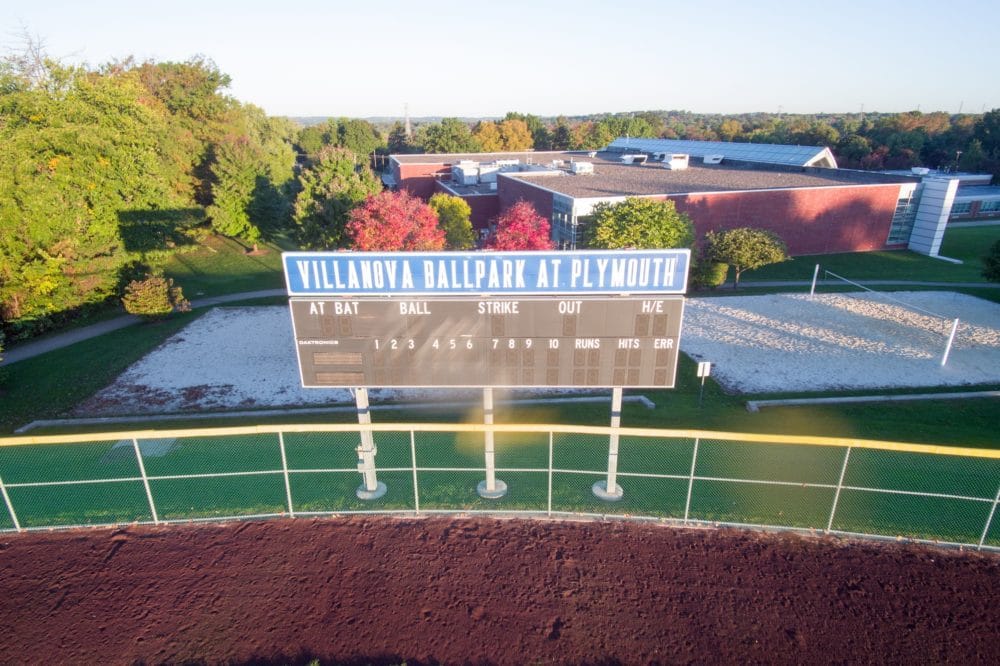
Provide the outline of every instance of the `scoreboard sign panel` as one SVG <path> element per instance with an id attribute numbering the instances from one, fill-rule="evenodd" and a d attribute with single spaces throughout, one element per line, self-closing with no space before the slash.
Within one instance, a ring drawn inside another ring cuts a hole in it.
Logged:
<path id="1" fill-rule="evenodd" d="M 282 255 L 288 296 L 361 296 L 382 294 L 396 296 L 492 295 L 635 294 L 682 294 L 686 291 L 690 251 L 686 249 L 658 249 L 652 250 L 607 251 L 457 252 L 287 252 Z"/>
<path id="2" fill-rule="evenodd" d="M 290 305 L 302 382 L 305 387 L 610 387 L 669 388 L 674 386 L 684 301 L 683 297 L 537 297 L 335 298 L 291 298 Z"/>

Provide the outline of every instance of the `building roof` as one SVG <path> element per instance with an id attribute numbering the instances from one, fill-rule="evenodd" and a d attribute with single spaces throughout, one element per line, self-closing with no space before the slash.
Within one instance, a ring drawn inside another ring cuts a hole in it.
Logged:
<path id="1" fill-rule="evenodd" d="M 686 170 L 666 170 L 663 162 L 647 160 L 644 164 L 623 164 L 623 152 L 542 151 L 514 153 L 415 154 L 392 156 L 399 164 L 456 165 L 464 159 L 484 165 L 503 160 L 516 161 L 518 165 L 500 170 L 499 176 L 516 178 L 541 188 L 576 198 L 601 198 L 652 195 L 671 195 L 718 192 L 918 182 L 919 176 L 760 162 L 729 156 L 720 164 L 704 165 L 693 156 Z M 495 189 L 484 183 L 465 185 L 447 182 L 448 189 L 461 196 L 496 193 Z M 573 162 L 588 162 L 593 164 L 593 173 L 575 175 L 569 169 Z M 720 142 L 689 142 L 703 144 Z M 673 152 L 656 150 L 651 153 Z M 702 150 L 707 155 L 715 154 Z"/>
<path id="2" fill-rule="evenodd" d="M 721 155 L 730 160 L 794 166 L 817 166 L 837 168 L 836 160 L 829 148 L 817 146 L 805 146 L 774 144 L 761 144 L 687 140 L 632 138 L 625 137 L 616 139 L 608 146 L 607 150 L 617 152 L 674 153 L 682 153 L 701 158 L 707 155 Z"/>
<path id="3" fill-rule="evenodd" d="M 1000 186 L 975 186 L 964 188 L 960 187 L 955 196 L 955 201 L 989 201 L 1000 200 Z"/>
<path id="4" fill-rule="evenodd" d="M 456 164 L 462 161 L 473 161 L 483 163 L 494 162 L 498 160 L 518 160 L 523 163 L 546 164 L 554 160 L 585 159 L 589 153 L 585 151 L 523 151 L 521 152 L 466 153 L 403 154 L 391 154 L 390 158 L 401 164 Z"/>
<path id="5" fill-rule="evenodd" d="M 620 155 L 600 153 L 593 158 L 587 158 L 594 166 L 594 173 L 577 175 L 561 170 L 554 173 L 512 172 L 502 173 L 501 176 L 516 178 L 542 188 L 575 198 L 603 198 L 627 196 L 692 194 L 697 193 L 878 184 L 913 182 L 915 178 L 836 169 L 814 168 L 770 168 L 765 165 L 703 165 L 692 162 L 686 170 L 668 170 L 659 162 L 648 162 L 644 164 L 621 164 Z"/>

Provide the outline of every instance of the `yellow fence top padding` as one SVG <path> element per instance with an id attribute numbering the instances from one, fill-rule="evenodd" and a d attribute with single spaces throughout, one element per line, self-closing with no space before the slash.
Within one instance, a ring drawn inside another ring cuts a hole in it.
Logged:
<path id="1" fill-rule="evenodd" d="M 803 446 L 850 447 L 924 454 L 961 456 L 988 459 L 1000 459 L 1000 450 L 857 439 L 807 436 L 622 427 L 616 430 L 622 436 L 689 440 L 694 439 L 724 442 Z M 356 424 L 297 424 L 189 429 L 144 430 L 39 436 L 24 436 L 0 438 L 0 446 L 8 446 L 110 442 L 133 439 L 149 439 L 259 435 L 286 433 L 344 433 L 357 432 L 363 427 Z M 613 430 L 610 426 L 593 426 L 546 424 L 519 424 L 378 423 L 362 426 L 367 430 L 375 432 L 542 433 L 609 436 Z"/>

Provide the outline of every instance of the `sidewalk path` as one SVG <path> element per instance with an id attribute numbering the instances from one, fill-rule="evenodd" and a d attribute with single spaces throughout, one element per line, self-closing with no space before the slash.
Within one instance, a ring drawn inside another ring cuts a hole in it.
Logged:
<path id="1" fill-rule="evenodd" d="M 141 318 L 130 315 L 124 315 L 119 317 L 62 333 L 53 334 L 34 341 L 22 344 L 4 352 L 0 366 L 11 364 L 139 323 Z M 192 300 L 191 305 L 193 309 L 211 307 L 222 304 L 262 298 L 286 296 L 286 289 L 273 289 L 218 296 Z M 982 283 L 960 283 L 917 281 L 883 280 L 869 280 L 864 284 L 878 286 L 909 286 L 920 287 L 1000 289 L 1000 284 Z M 740 284 L 746 289 L 761 287 L 771 288 L 802 287 L 808 288 L 812 282 L 808 280 L 802 281 L 744 281 Z M 723 285 L 713 293 L 717 295 L 729 293 L 736 295 L 742 292 Z"/>

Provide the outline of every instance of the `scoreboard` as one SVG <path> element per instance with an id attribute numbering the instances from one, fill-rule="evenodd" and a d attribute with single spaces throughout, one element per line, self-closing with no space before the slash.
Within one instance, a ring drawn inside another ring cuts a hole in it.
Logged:
<path id="1" fill-rule="evenodd" d="M 302 386 L 363 388 L 396 387 L 603 387 L 672 388 L 675 380 L 684 301 L 683 296 L 591 296 L 397 297 L 296 297 L 289 299 Z"/>

